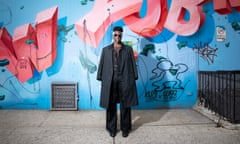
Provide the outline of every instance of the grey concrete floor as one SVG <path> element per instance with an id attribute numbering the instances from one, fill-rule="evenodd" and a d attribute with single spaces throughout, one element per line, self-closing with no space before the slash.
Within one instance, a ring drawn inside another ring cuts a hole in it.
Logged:
<path id="1" fill-rule="evenodd" d="M 216 127 L 214 120 L 206 116 L 198 110 L 194 109 L 161 109 L 157 110 L 132 110 L 132 116 L 133 130 L 127 138 L 123 138 L 120 130 L 115 138 L 111 138 L 105 129 L 105 111 L 85 111 L 81 110 L 77 111 L 58 111 L 36 110 L 0 110 L 0 144 L 240 144 L 240 134 L 239 125 L 225 124 L 229 127 Z"/>

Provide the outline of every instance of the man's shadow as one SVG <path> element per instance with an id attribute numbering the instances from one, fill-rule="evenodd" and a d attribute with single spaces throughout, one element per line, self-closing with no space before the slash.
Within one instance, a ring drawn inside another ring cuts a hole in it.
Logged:
<path id="1" fill-rule="evenodd" d="M 132 131 L 134 131 L 141 127 L 145 125 L 147 126 L 147 125 L 151 126 L 149 125 L 156 125 L 160 124 L 161 119 L 168 111 L 168 109 L 153 109 L 151 110 L 132 110 Z"/>

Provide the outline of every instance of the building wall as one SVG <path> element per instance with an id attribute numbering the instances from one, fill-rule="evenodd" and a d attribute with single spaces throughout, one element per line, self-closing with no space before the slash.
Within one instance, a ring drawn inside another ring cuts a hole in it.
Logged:
<path id="1" fill-rule="evenodd" d="M 115 0 L 111 1 L 105 0 L 61 0 L 37 0 L 33 2 L 28 0 L 0 0 L 0 90 L 0 109 L 51 109 L 51 84 L 57 82 L 71 82 L 78 83 L 79 109 L 99 109 L 100 82 L 95 79 L 102 48 L 112 42 L 112 28 L 117 25 L 123 26 L 124 30 L 123 41 L 127 44 L 132 46 L 136 55 L 136 60 L 139 76 L 137 83 L 139 105 L 133 108 L 140 109 L 173 108 L 191 108 L 197 102 L 197 70 L 240 70 L 239 60 L 240 30 L 240 2 L 228 0 L 219 1 L 215 0 L 196 0 L 192 1 L 184 0 L 136 0 L 132 1 L 126 0 Z"/>

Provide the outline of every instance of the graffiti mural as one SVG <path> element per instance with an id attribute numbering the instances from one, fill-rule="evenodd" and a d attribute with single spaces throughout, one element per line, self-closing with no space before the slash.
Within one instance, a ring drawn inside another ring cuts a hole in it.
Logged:
<path id="1" fill-rule="evenodd" d="M 211 47 L 207 44 L 202 44 L 201 41 L 198 47 L 197 44 L 195 48 L 192 49 L 195 51 L 200 55 L 202 59 L 208 62 L 208 64 L 210 64 L 214 63 L 214 58 L 217 57 L 217 52 L 218 48 L 213 48 Z"/>
<path id="2" fill-rule="evenodd" d="M 3 27 L 0 32 L 1 34 L 1 48 L 0 46 L 2 52 L 0 56 L 0 59 L 8 59 L 10 63 L 6 66 L 12 73 L 16 75 L 21 82 L 24 82 L 31 78 L 33 75 L 34 68 L 40 72 L 46 69 L 52 65 L 54 60 L 56 56 L 56 51 L 57 23 L 57 6 L 44 11 L 38 14 L 36 20 L 36 25 L 35 29 L 29 24 L 25 24 L 16 28 L 14 31 L 13 37 L 9 34 L 7 30 Z M 50 17 L 46 17 L 47 14 Z"/>
<path id="3" fill-rule="evenodd" d="M 124 30 L 123 42 L 133 48 L 139 75 L 137 82 L 137 87 L 140 105 L 135 108 L 151 109 L 165 107 L 191 107 L 195 105 L 197 98 L 197 70 L 224 70 L 239 69 L 238 57 L 240 41 L 240 1 L 232 0 L 180 0 L 131 0 L 74 0 L 70 2 L 66 0 L 58 1 L 37 0 L 33 3 L 29 3 L 28 0 L 0 0 L 0 109 L 7 109 L 15 108 L 24 109 L 50 109 L 51 99 L 51 84 L 55 82 L 71 82 L 78 83 L 78 109 L 101 109 L 99 106 L 100 84 L 96 79 L 96 72 L 103 47 L 112 42 L 112 28 L 117 25 L 123 26 Z"/>
<path id="4" fill-rule="evenodd" d="M 155 67 L 152 71 L 153 76 L 149 79 L 152 81 L 152 85 L 153 91 L 150 91 L 145 94 L 145 96 L 148 100 L 165 101 L 174 101 L 176 100 L 183 94 L 185 85 L 183 85 L 181 78 L 180 80 L 180 75 L 186 72 L 188 68 L 187 65 L 179 63 L 177 64 L 173 64 L 170 60 L 164 59 L 162 59 L 157 63 L 156 68 Z"/>

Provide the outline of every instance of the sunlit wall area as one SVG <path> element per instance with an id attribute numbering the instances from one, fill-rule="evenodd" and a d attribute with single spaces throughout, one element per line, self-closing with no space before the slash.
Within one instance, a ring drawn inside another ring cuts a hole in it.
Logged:
<path id="1" fill-rule="evenodd" d="M 0 0 L 0 109 L 51 109 L 53 89 L 51 87 L 53 83 L 77 83 L 77 109 L 87 109 L 100 110 L 99 101 L 101 83 L 95 79 L 102 48 L 112 42 L 112 30 L 114 26 L 122 26 L 124 30 L 123 42 L 133 47 L 139 76 L 137 82 L 139 105 L 133 108 L 140 109 L 173 108 L 192 108 L 197 102 L 198 70 L 239 70 L 240 36 L 240 1 L 222 0 L 196 0 L 192 1 L 186 0 L 111 0 L 61 0 L 37 0 L 33 2 L 26 0 Z"/>

